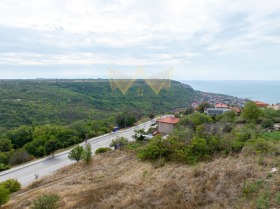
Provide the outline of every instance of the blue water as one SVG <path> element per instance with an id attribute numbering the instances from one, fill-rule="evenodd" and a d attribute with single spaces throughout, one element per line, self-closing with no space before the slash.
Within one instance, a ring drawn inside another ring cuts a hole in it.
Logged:
<path id="1" fill-rule="evenodd" d="M 204 81 L 200 80 L 200 81 L 195 80 L 185 81 L 185 80 L 181 83 L 186 83 L 192 87 L 196 90 L 207 92 L 225 94 L 241 98 L 247 98 L 253 100 L 259 100 L 267 103 L 272 104 L 280 103 L 280 81 L 248 81 L 240 80 L 218 81 L 208 80 Z"/>

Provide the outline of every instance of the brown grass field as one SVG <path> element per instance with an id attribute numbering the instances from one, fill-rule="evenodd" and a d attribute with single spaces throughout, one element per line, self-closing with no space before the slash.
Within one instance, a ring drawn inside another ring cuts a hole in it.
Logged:
<path id="1" fill-rule="evenodd" d="M 128 153 L 124 151 L 112 151 L 94 157 L 91 164 L 87 165 L 82 162 L 77 163 L 61 169 L 54 174 L 43 178 L 41 178 L 13 195 L 10 201 L 1 208 L 21 209 L 30 207 L 34 199 L 43 194 L 50 193 L 57 193 L 61 198 L 59 204 L 61 208 L 69 209 L 80 208 L 84 209 L 95 208 L 99 209 L 118 208 L 138 209 L 142 208 L 179 209 L 183 208 L 190 209 L 216 209 L 235 208 L 246 209 L 255 208 L 254 201 L 244 200 L 242 189 L 243 185 L 246 180 L 265 179 L 272 166 L 268 160 L 266 165 L 261 165 L 256 158 L 239 155 L 223 158 L 219 158 L 209 162 L 200 163 L 194 166 L 175 163 L 167 163 L 162 167 L 157 166 L 157 163 L 145 162 L 138 160 L 133 153 Z M 280 178 L 278 174 L 268 180 L 277 182 L 272 189 L 280 190 Z"/>

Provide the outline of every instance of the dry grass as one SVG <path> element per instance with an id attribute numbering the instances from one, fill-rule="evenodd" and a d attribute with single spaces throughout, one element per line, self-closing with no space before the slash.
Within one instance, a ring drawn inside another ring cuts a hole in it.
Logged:
<path id="1" fill-rule="evenodd" d="M 267 169 L 259 164 L 257 160 L 249 157 L 236 157 L 222 158 L 192 166 L 172 163 L 166 163 L 165 166 L 156 168 L 151 163 L 139 161 L 135 157 L 133 153 L 128 153 L 121 151 L 115 151 L 96 156 L 90 166 L 80 163 L 69 166 L 59 170 L 56 174 L 40 179 L 13 195 L 9 203 L 2 208 L 20 209 L 27 208 L 31 205 L 32 201 L 42 194 L 49 193 L 55 193 L 61 196 L 60 208 L 82 208 L 84 209 L 95 208 L 105 209 L 110 208 L 129 208 L 133 209 L 144 208 L 152 208 L 171 209 L 181 208 L 194 209 L 201 208 L 205 209 L 234 208 L 253 208 L 245 202 L 240 201 L 242 194 L 242 185 L 245 180 L 264 178 L 267 174 Z"/>

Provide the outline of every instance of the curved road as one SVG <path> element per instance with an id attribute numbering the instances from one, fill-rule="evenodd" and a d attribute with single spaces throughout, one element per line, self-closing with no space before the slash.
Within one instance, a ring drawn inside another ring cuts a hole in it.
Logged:
<path id="1" fill-rule="evenodd" d="M 68 154 L 70 150 L 60 153 L 56 154 L 54 158 L 50 157 L 45 157 L 45 158 L 28 163 L 2 172 L 0 172 L 0 182 L 6 180 L 10 178 L 16 179 L 24 186 L 25 186 L 32 182 L 35 178 L 35 174 L 39 174 L 39 178 L 53 173 L 57 170 L 61 168 L 75 162 L 68 160 Z M 132 135 L 134 134 L 134 130 L 141 129 L 148 130 L 151 124 L 151 120 L 147 122 L 139 125 L 123 131 L 120 131 L 116 133 L 108 134 L 90 139 L 87 141 L 91 144 L 93 153 L 94 153 L 97 148 L 102 147 L 108 147 L 111 142 L 117 136 L 127 137 L 130 141 L 133 140 Z M 82 142 L 81 145 L 85 145 Z"/>

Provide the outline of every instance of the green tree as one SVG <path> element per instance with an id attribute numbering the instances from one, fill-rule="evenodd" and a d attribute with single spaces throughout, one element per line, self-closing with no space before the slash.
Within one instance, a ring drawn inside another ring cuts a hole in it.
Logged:
<path id="1" fill-rule="evenodd" d="M 7 136 L 12 142 L 12 143 L 16 149 L 19 148 L 23 147 L 26 143 L 31 142 L 33 139 L 33 135 L 32 137 L 33 131 L 33 130 L 31 126 L 29 126 L 23 125 L 25 126 L 20 126 L 20 127 L 8 132 L 7 135 Z"/>
<path id="2" fill-rule="evenodd" d="M 45 143 L 45 151 L 46 155 L 52 154 L 52 157 L 54 157 L 54 153 L 57 149 L 61 148 L 61 145 L 59 141 L 54 137 L 53 136 L 50 140 Z"/>
<path id="3" fill-rule="evenodd" d="M 257 122 L 259 118 L 260 118 L 262 114 L 262 110 L 257 106 L 255 102 L 251 101 L 249 102 L 247 102 L 244 107 L 243 111 L 241 115 L 247 122 Z"/>
<path id="4" fill-rule="evenodd" d="M 90 144 L 86 144 L 86 147 L 85 145 L 84 151 L 82 155 L 82 159 L 88 164 L 91 162 L 92 158 L 92 149 Z"/>
<path id="5" fill-rule="evenodd" d="M 154 119 L 155 115 L 156 114 L 151 113 L 149 116 L 149 117 L 151 120 Z"/>
<path id="6" fill-rule="evenodd" d="M 7 189 L 2 185 L 0 185 L 0 207 L 5 204 L 9 201 L 10 195 L 9 190 Z"/>
<path id="7" fill-rule="evenodd" d="M 12 149 L 12 145 L 11 140 L 5 138 L 1 138 L 3 139 L 0 139 L 0 152 L 7 152 L 11 150 Z"/>
<path id="8" fill-rule="evenodd" d="M 84 151 L 83 147 L 78 145 L 79 146 L 74 147 L 69 153 L 68 158 L 71 160 L 76 160 L 74 161 L 79 162 L 81 160 L 82 156 L 82 155 Z"/>
<path id="9" fill-rule="evenodd" d="M 209 103 L 205 102 L 203 103 L 201 103 L 198 107 L 198 111 L 202 113 L 203 113 L 205 108 L 210 108 L 211 106 Z"/>

